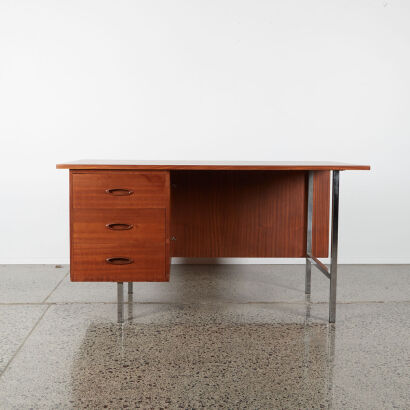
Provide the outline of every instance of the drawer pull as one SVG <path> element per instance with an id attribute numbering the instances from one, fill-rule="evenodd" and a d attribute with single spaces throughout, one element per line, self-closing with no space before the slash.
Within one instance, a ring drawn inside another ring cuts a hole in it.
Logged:
<path id="1" fill-rule="evenodd" d="M 107 263 L 115 265 L 125 265 L 133 263 L 133 260 L 129 258 L 125 257 L 110 257 L 112 258 L 107 258 L 106 261 Z"/>
<path id="2" fill-rule="evenodd" d="M 115 196 L 128 196 L 133 194 L 133 191 L 131 190 L 119 188 L 114 188 L 110 189 L 107 189 L 105 192 L 108 194 Z"/>
<path id="3" fill-rule="evenodd" d="M 133 228 L 133 226 L 132 224 L 118 223 L 109 223 L 111 224 L 106 224 L 106 228 L 110 229 L 111 230 L 129 230 Z"/>

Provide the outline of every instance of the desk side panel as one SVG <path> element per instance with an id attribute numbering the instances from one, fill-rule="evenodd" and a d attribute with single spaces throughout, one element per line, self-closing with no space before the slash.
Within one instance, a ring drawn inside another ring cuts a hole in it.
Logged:
<path id="1" fill-rule="evenodd" d="M 171 255 L 177 257 L 306 257 L 307 179 L 307 171 L 173 171 L 171 175 L 171 236 L 176 237 L 171 246 Z M 317 171 L 315 175 L 313 244 L 315 256 L 326 257 L 328 253 L 329 231 L 329 171 Z"/>
<path id="2" fill-rule="evenodd" d="M 312 232 L 312 252 L 315 257 L 329 257 L 329 239 L 330 205 L 330 171 L 314 171 L 314 184 L 313 207 Z M 306 198 L 307 196 L 307 186 L 306 188 Z"/>

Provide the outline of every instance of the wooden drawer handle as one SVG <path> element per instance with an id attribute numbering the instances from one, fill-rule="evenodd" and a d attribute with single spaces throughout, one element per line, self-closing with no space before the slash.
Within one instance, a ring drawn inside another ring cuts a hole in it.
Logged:
<path id="1" fill-rule="evenodd" d="M 128 196 L 133 194 L 133 191 L 131 190 L 119 188 L 115 188 L 111 189 L 107 189 L 105 192 L 108 194 L 115 196 Z"/>
<path id="2" fill-rule="evenodd" d="M 133 261 L 131 258 L 123 257 L 110 257 L 112 258 L 107 258 L 106 261 L 107 263 L 115 265 L 125 265 L 133 263 Z"/>
<path id="3" fill-rule="evenodd" d="M 118 223 L 109 223 L 111 224 L 106 224 L 106 228 L 110 229 L 111 230 L 129 230 L 133 228 L 133 226 L 132 224 Z"/>

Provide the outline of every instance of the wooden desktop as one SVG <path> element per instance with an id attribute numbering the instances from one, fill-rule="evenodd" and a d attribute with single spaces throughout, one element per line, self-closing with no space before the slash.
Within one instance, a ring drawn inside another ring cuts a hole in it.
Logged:
<path id="1" fill-rule="evenodd" d="M 110 281 L 118 283 L 118 321 L 123 322 L 123 282 L 128 282 L 131 293 L 133 281 L 169 281 L 171 257 L 258 257 L 306 258 L 305 293 L 310 294 L 311 272 L 312 262 L 330 281 L 329 322 L 335 322 L 336 303 L 339 173 L 345 170 L 370 170 L 369 166 L 327 162 L 192 162 L 170 161 L 107 161 L 83 160 L 56 165 L 58 169 L 70 169 L 70 276 L 72 281 Z M 329 270 L 318 258 L 329 257 L 329 231 L 331 231 L 331 259 Z"/>

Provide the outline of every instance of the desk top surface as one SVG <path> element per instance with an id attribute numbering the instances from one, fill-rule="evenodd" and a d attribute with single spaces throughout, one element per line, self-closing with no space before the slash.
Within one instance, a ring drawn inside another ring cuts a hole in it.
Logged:
<path id="1" fill-rule="evenodd" d="M 370 170 L 370 165 L 364 165 L 346 164 L 342 162 L 324 161 L 138 161 L 116 160 L 95 160 L 86 159 L 77 161 L 66 162 L 62 164 L 57 164 L 57 169 L 138 169 L 153 170 L 157 169 L 172 170 L 262 170 L 278 171 L 293 170 L 320 170 L 324 171 L 337 170 Z"/>
<path id="2" fill-rule="evenodd" d="M 364 165 L 348 164 L 339 162 L 313 161 L 174 161 L 167 161 L 163 160 L 159 161 L 139 160 L 90 160 L 86 159 L 59 164 L 55 165 L 57 169 L 75 169 L 79 170 L 96 169 L 100 169 L 113 170 L 117 169 L 142 170 L 370 170 L 370 165 Z"/>

